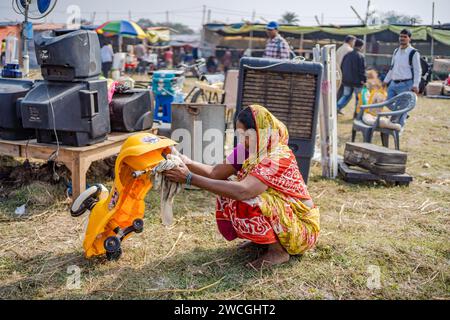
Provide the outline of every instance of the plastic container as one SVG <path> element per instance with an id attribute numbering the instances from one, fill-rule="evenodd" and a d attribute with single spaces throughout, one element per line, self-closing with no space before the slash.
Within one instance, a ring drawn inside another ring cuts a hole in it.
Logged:
<path id="1" fill-rule="evenodd" d="M 19 64 L 19 45 L 17 37 L 10 35 L 6 38 L 6 46 L 5 51 L 6 49 L 5 56 L 5 64 Z"/>
<path id="2" fill-rule="evenodd" d="M 192 159 L 209 165 L 213 165 L 223 163 L 224 157 L 225 133 L 226 123 L 225 118 L 226 106 L 215 104 L 196 104 L 184 103 L 180 104 L 172 103 L 172 114 L 171 139 L 181 142 L 177 147 L 178 150 Z"/>

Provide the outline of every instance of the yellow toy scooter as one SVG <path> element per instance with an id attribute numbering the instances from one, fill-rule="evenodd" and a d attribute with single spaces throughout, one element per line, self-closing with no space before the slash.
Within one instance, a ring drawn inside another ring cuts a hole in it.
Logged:
<path id="1" fill-rule="evenodd" d="M 90 210 L 90 214 L 83 245 L 87 258 L 106 253 L 107 260 L 117 260 L 122 255 L 121 242 L 133 232 L 140 233 L 143 229 L 143 220 L 145 205 L 144 200 L 145 196 L 152 186 L 152 182 L 149 176 L 150 171 L 162 161 L 171 151 L 170 146 L 177 144 L 173 140 L 148 133 L 139 133 L 129 137 L 122 146 L 115 165 L 115 177 L 114 184 L 110 193 L 103 185 L 99 184 L 92 186 L 83 192 L 73 203 L 71 207 L 71 216 L 77 217 Z"/>

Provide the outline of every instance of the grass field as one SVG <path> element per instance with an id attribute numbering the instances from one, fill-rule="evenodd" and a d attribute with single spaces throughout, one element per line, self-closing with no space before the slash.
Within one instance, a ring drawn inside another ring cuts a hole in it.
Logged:
<path id="1" fill-rule="evenodd" d="M 321 234 L 316 248 L 282 266 L 258 271 L 245 268 L 245 263 L 256 256 L 258 252 L 238 250 L 236 242 L 227 242 L 217 233 L 214 216 L 215 199 L 213 195 L 202 191 L 184 191 L 176 198 L 174 208 L 176 223 L 172 228 L 164 228 L 159 221 L 159 194 L 153 191 L 148 194 L 144 232 L 123 243 L 124 254 L 119 262 L 109 262 L 102 258 L 88 260 L 84 259 L 81 244 L 83 218 L 71 218 L 67 208 L 71 201 L 64 196 L 64 186 L 34 182 L 16 189 L 2 191 L 0 201 L 0 299 L 310 299 L 449 299 L 450 273 L 450 224 L 450 101 L 420 98 L 418 107 L 412 112 L 405 131 L 401 138 L 401 149 L 408 152 L 408 172 L 415 177 L 410 187 L 390 187 L 383 184 L 351 185 L 339 180 L 327 180 L 320 177 L 321 169 L 316 163 L 313 167 L 309 183 L 310 192 L 321 211 Z M 347 114 L 339 119 L 339 133 L 341 154 L 345 143 L 350 140 L 351 112 L 348 107 Z M 73 265 L 80 268 L 80 288 L 72 289 L 66 285 Z M 27 214 L 19 218 L 14 216 L 14 209 L 27 201 Z M 94 178 L 99 182 L 111 186 L 112 180 L 105 178 Z M 375 279 L 379 270 L 380 286 Z M 378 136 L 374 142 L 380 144 Z"/>

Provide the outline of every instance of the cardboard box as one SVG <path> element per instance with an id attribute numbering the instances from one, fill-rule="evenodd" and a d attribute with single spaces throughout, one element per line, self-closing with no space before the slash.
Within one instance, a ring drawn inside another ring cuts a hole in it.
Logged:
<path id="1" fill-rule="evenodd" d="M 426 87 L 426 94 L 427 96 L 431 96 L 442 95 L 443 88 L 444 86 L 442 82 L 430 82 Z"/>

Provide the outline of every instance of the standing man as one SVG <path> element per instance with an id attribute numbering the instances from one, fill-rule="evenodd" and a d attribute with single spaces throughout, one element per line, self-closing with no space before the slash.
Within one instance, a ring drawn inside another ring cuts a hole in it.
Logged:
<path id="1" fill-rule="evenodd" d="M 228 49 L 227 49 L 222 58 L 222 62 L 224 71 L 226 74 L 232 65 L 232 52 Z"/>
<path id="2" fill-rule="evenodd" d="M 351 35 L 347 35 L 344 40 L 344 44 L 337 49 L 336 52 L 336 66 L 338 71 L 337 76 L 337 80 L 340 80 L 340 84 L 338 88 L 337 99 L 339 100 L 342 96 L 343 92 L 342 77 L 342 71 L 341 67 L 343 59 L 347 54 L 353 51 L 354 46 L 356 38 L 355 36 Z"/>
<path id="3" fill-rule="evenodd" d="M 388 86 L 388 100 L 404 92 L 412 91 L 417 94 L 419 93 L 419 87 L 422 74 L 422 70 L 420 60 L 420 53 L 410 45 L 412 35 L 410 30 L 404 28 L 400 33 L 399 38 L 400 48 L 395 49 L 392 60 L 390 69 L 384 80 L 384 84 Z M 399 120 L 400 125 L 403 127 L 408 116 L 407 114 L 403 114 Z"/>
<path id="4" fill-rule="evenodd" d="M 388 100 L 401 93 L 405 92 L 412 91 L 418 94 L 422 71 L 420 60 L 420 53 L 410 45 L 411 37 L 411 31 L 407 29 L 403 29 L 400 33 L 399 40 L 400 46 L 394 52 L 390 69 L 383 82 L 388 86 Z"/>
<path id="5" fill-rule="evenodd" d="M 290 48 L 288 42 L 279 34 L 278 30 L 279 26 L 277 22 L 271 20 L 266 26 L 266 32 L 269 38 L 264 53 L 264 57 L 268 58 L 281 59 L 289 59 L 290 55 Z"/>
<path id="6" fill-rule="evenodd" d="M 134 52 L 138 62 L 138 63 L 142 62 L 147 50 L 145 45 L 142 43 L 139 44 L 137 44 L 134 49 Z"/>
<path id="7" fill-rule="evenodd" d="M 173 65 L 173 52 L 171 48 L 172 47 L 168 47 L 164 54 L 164 59 L 166 66 L 166 68 L 171 69 L 172 69 Z"/>
<path id="8" fill-rule="evenodd" d="M 361 91 L 363 86 L 367 80 L 366 75 L 366 67 L 365 58 L 361 51 L 364 45 L 364 41 L 360 39 L 356 39 L 353 51 L 344 56 L 342 63 L 342 67 L 343 77 L 342 82 L 344 87 L 343 92 L 343 96 L 338 100 L 337 105 L 338 113 L 343 114 L 341 110 L 346 106 L 351 99 L 353 93 L 355 93 L 356 102 L 355 107 L 358 103 L 358 95 Z M 354 115 L 355 118 L 355 112 Z"/>
<path id="9" fill-rule="evenodd" d="M 113 58 L 114 54 L 112 47 L 108 42 L 105 42 L 102 48 L 101 49 L 102 71 L 104 77 L 107 78 L 112 67 Z"/>

